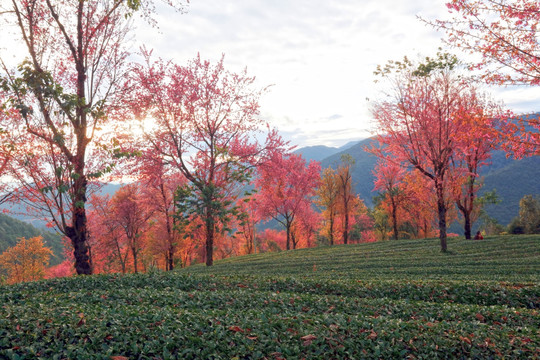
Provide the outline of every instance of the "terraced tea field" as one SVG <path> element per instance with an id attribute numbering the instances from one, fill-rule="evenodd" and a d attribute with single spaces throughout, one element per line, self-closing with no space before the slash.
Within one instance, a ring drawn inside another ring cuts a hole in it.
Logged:
<path id="1" fill-rule="evenodd" d="M 278 253 L 254 255 L 219 261 L 211 268 L 195 266 L 171 273 L 160 272 L 125 276 L 113 275 L 72 278 L 0 287 L 0 358 L 17 359 L 297 359 L 425 358 L 540 358 L 540 236 L 508 236 L 476 241 L 452 239 L 449 243 L 450 253 L 440 254 L 437 239 L 413 240 L 309 249 Z"/>

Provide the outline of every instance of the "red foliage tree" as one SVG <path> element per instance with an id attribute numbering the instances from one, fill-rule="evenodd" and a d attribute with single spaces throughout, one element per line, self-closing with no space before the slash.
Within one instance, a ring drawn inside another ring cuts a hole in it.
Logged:
<path id="1" fill-rule="evenodd" d="M 286 232 L 283 230 L 279 231 L 274 229 L 266 229 L 261 232 L 258 238 L 259 240 L 258 244 L 258 248 L 260 253 L 271 252 L 277 252 L 286 249 Z"/>
<path id="2" fill-rule="evenodd" d="M 259 214 L 257 210 L 258 205 L 255 197 L 248 197 L 240 201 L 240 205 L 241 216 L 239 216 L 238 221 L 239 236 L 244 240 L 244 248 L 246 254 L 252 254 L 256 252 L 256 241 L 257 233 L 256 224 L 261 220 Z"/>
<path id="3" fill-rule="evenodd" d="M 150 63 L 148 54 L 148 67 L 136 67 L 134 82 L 138 88 L 130 102 L 141 117 L 150 116 L 155 119 L 154 130 L 145 133 L 144 138 L 150 147 L 187 179 L 185 199 L 190 202 L 189 211 L 193 211 L 203 221 L 205 232 L 206 265 L 211 266 L 213 262 L 214 239 L 216 232 L 227 228 L 226 224 L 235 212 L 234 201 L 243 185 L 249 180 L 250 169 L 265 159 L 269 153 L 284 145 L 275 131 L 268 131 L 264 145 L 255 140 L 261 135 L 260 128 L 266 124 L 258 118 L 258 101 L 261 91 L 251 89 L 255 79 L 245 73 L 236 74 L 226 71 L 223 65 L 223 59 L 214 66 L 198 57 L 183 66 L 160 62 Z"/>
<path id="4" fill-rule="evenodd" d="M 259 168 L 259 176 L 255 182 L 259 191 L 256 195 L 260 213 L 262 218 L 273 218 L 286 228 L 286 249 L 296 248 L 298 238 L 293 233 L 293 229 L 296 219 L 308 214 L 313 211 L 311 207 L 311 199 L 315 194 L 320 178 L 320 165 L 316 162 L 311 161 L 307 166 L 305 161 L 300 155 L 275 153 L 271 160 Z"/>
<path id="5" fill-rule="evenodd" d="M 138 159 L 139 167 L 139 175 L 142 188 L 142 197 L 147 206 L 154 209 L 154 218 L 157 222 L 157 227 L 162 230 L 158 240 L 165 256 L 165 270 L 174 270 L 176 253 L 180 242 L 181 232 L 175 217 L 176 212 L 175 199 L 175 192 L 178 187 L 185 185 L 185 177 L 180 173 L 174 172 L 175 168 L 167 167 L 162 157 L 153 151 L 147 151 Z"/>
<path id="6" fill-rule="evenodd" d="M 398 226 L 399 228 L 398 215 L 398 210 L 403 209 L 403 204 L 407 199 L 402 183 L 405 173 L 404 168 L 390 159 L 384 158 L 379 160 L 373 172 L 375 176 L 374 190 L 378 190 L 381 191 L 385 201 L 388 201 L 390 216 L 392 220 L 393 236 L 396 241 L 399 237 Z"/>
<path id="7" fill-rule="evenodd" d="M 453 0 L 446 3 L 449 10 L 453 16 L 447 20 L 437 20 L 429 23 L 436 27 L 445 31 L 448 35 L 447 42 L 452 45 L 470 53 L 482 55 L 473 67 L 480 70 L 484 79 L 487 83 L 505 84 L 515 84 L 540 85 L 540 39 L 538 32 L 540 25 L 540 3 L 535 0 Z M 499 135 L 506 140 L 505 148 L 518 157 L 529 155 L 538 155 L 540 151 L 540 123 L 539 118 L 537 114 L 531 116 L 521 116 L 510 120 Z"/>
<path id="8" fill-rule="evenodd" d="M 397 63 L 398 72 L 394 80 L 394 98 L 377 103 L 372 110 L 380 133 L 379 140 L 385 147 L 374 152 L 380 155 L 384 152 L 392 154 L 397 160 L 408 163 L 432 181 L 437 199 L 437 211 L 439 219 L 439 234 L 442 252 L 447 251 L 447 213 L 449 209 L 450 183 L 449 173 L 453 156 L 459 150 L 457 138 L 464 132 L 463 122 L 458 120 L 459 116 L 468 112 L 477 112 L 477 108 L 483 105 L 473 85 L 451 73 L 457 62 L 456 59 L 440 53 L 437 59 L 427 58 L 426 62 L 416 67 L 406 60 L 402 63 Z M 396 68 L 396 63 L 392 63 L 380 72 L 387 74 Z M 489 112 L 490 108 L 484 108 L 485 114 Z"/>
<path id="9" fill-rule="evenodd" d="M 75 267 L 78 274 L 92 274 L 88 251 L 88 237 L 86 207 L 89 183 L 108 169 L 107 152 L 100 142 L 99 129 L 107 120 L 121 95 L 119 80 L 123 77 L 125 69 L 123 65 L 127 55 L 125 39 L 131 27 L 130 14 L 142 7 L 147 15 L 152 3 L 142 0 L 103 0 L 89 1 L 67 0 L 56 1 L 44 0 L 15 0 L 8 2 L 2 2 L 0 12 L 6 21 L 19 31 L 19 39 L 26 49 L 26 60 L 14 71 L 4 68 L 6 76 L 2 78 L 2 89 L 9 99 L 8 106 L 19 114 L 11 119 L 15 129 L 10 135 L 16 138 L 10 143 L 16 146 L 17 154 L 12 157 L 18 159 L 11 174 L 18 180 L 25 180 L 24 185 L 19 187 L 16 199 L 24 200 L 45 217 L 51 219 L 60 232 L 70 238 L 74 251 Z"/>
<path id="10" fill-rule="evenodd" d="M 124 231 L 115 217 L 113 204 L 109 196 L 103 196 L 93 195 L 91 199 L 92 209 L 89 213 L 90 249 L 92 265 L 96 273 L 103 272 L 107 273 L 120 271 L 126 273 L 130 264 L 129 257 L 130 251 Z"/>
<path id="11" fill-rule="evenodd" d="M 471 103 L 462 114 L 456 114 L 456 119 L 462 131 L 454 135 L 457 149 L 453 156 L 451 176 L 452 192 L 457 206 L 462 215 L 464 222 L 464 234 L 467 239 L 471 239 L 471 230 L 474 220 L 473 213 L 478 213 L 480 205 L 477 200 L 477 193 L 481 186 L 478 181 L 480 168 L 488 163 L 492 151 L 498 147 L 498 139 L 496 131 L 498 123 L 493 111 L 497 108 L 496 104 L 490 104 L 480 99 L 471 98 Z M 486 113 L 484 109 L 491 109 Z"/>
<path id="12" fill-rule="evenodd" d="M 114 220 L 124 232 L 127 240 L 127 244 L 131 252 L 135 274 L 139 271 L 138 263 L 140 254 L 144 246 L 143 235 L 149 224 L 148 223 L 155 210 L 143 201 L 141 193 L 141 186 L 137 183 L 132 183 L 121 187 L 111 199 L 111 207 L 112 215 Z"/>

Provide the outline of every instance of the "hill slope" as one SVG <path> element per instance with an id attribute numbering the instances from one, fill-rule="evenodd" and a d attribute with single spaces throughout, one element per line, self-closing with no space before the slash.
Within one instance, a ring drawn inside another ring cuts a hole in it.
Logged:
<path id="1" fill-rule="evenodd" d="M 53 255 L 50 260 L 50 265 L 56 265 L 63 261 L 63 246 L 60 235 L 39 229 L 25 222 L 10 217 L 4 214 L 0 214 L 0 253 L 15 245 L 20 237 L 30 238 L 37 236 L 42 236 L 46 247 L 48 247 L 53 251 Z"/>
<path id="2" fill-rule="evenodd" d="M 417 240 L 310 249 L 242 257 L 217 262 L 213 269 L 197 266 L 176 272 L 129 275 L 88 276 L 0 287 L 0 358 L 87 358 L 192 359 L 213 358 L 242 359 L 293 359 L 468 358 L 540 358 L 540 318 L 537 311 L 540 306 L 540 236 L 490 238 L 484 241 L 451 240 L 452 254 L 440 254 L 436 240 Z"/>
<path id="3" fill-rule="evenodd" d="M 229 274 L 277 276 L 291 276 L 320 279 L 350 279 L 366 281 L 378 280 L 413 281 L 434 280 L 509 281 L 523 281 L 536 282 L 540 281 L 540 235 L 519 237 L 513 236 L 488 237 L 486 241 L 473 241 L 460 238 L 448 238 L 449 255 L 441 253 L 438 239 L 419 239 L 392 241 L 350 245 L 341 245 L 244 256 L 230 258 L 216 262 L 216 265 L 210 268 L 200 265 L 190 267 L 183 270 L 187 272 L 225 275 Z"/>

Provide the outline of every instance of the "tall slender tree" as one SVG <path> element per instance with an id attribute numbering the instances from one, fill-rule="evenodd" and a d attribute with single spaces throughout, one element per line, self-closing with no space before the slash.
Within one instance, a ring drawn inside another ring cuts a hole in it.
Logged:
<path id="1" fill-rule="evenodd" d="M 337 174 L 339 198 L 339 211 L 343 222 L 342 229 L 343 233 L 342 238 L 344 244 L 347 244 L 349 239 L 350 223 L 350 218 L 354 208 L 353 204 L 355 197 L 353 190 L 351 167 L 354 165 L 354 159 L 348 154 L 346 154 L 341 156 L 341 163 L 337 169 Z"/>
<path id="2" fill-rule="evenodd" d="M 321 182 L 317 190 L 317 197 L 316 202 L 322 211 L 322 216 L 326 224 L 326 234 L 331 245 L 334 245 L 334 242 L 338 209 L 339 195 L 338 178 L 335 170 L 330 167 L 323 170 Z"/>
<path id="3" fill-rule="evenodd" d="M 376 178 L 374 190 L 382 191 L 383 200 L 389 201 L 390 209 L 390 217 L 392 221 L 393 236 L 396 241 L 399 237 L 399 233 L 398 229 L 399 225 L 398 218 L 398 212 L 403 206 L 403 204 L 407 199 L 402 183 L 404 176 L 405 170 L 397 164 L 389 159 L 380 159 L 373 172 Z"/>

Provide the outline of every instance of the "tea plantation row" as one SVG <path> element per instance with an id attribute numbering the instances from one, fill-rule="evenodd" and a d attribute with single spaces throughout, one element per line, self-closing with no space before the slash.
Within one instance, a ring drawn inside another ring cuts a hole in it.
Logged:
<path id="1" fill-rule="evenodd" d="M 155 273 L 123 276 L 113 275 L 72 278 L 0 287 L 0 358 L 19 359 L 260 359 L 459 358 L 540 358 L 540 237 L 501 237 L 478 242 L 455 240 L 451 243 L 452 254 L 441 254 L 433 240 L 343 246 L 250 256 L 219 261 L 213 269 L 197 266 L 170 273 Z"/>

